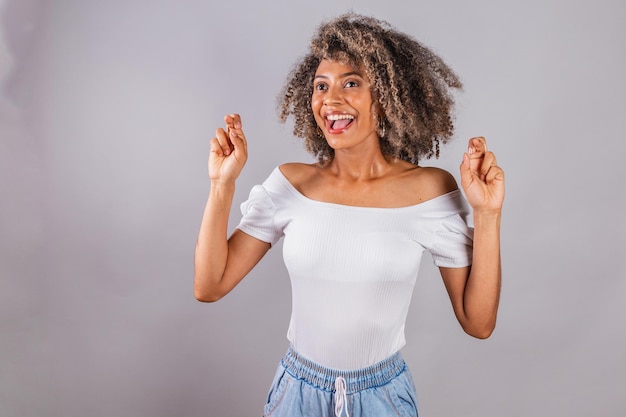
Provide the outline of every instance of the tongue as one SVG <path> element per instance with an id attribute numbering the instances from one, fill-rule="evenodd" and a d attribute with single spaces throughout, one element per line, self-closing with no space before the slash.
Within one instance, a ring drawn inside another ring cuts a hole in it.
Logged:
<path id="1" fill-rule="evenodd" d="M 353 120 L 351 119 L 341 119 L 333 122 L 332 129 L 339 130 L 346 128 Z"/>

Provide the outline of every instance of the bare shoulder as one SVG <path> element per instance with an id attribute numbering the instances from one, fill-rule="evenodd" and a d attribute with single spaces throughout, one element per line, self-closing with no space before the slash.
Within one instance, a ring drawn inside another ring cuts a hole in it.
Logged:
<path id="1" fill-rule="evenodd" d="M 280 165 L 279 169 L 291 184 L 297 187 L 298 185 L 306 182 L 313 176 L 318 172 L 319 168 L 318 164 L 311 164 L 295 162 L 285 163 Z"/>
<path id="2" fill-rule="evenodd" d="M 408 182 L 409 188 L 413 190 L 421 195 L 422 200 L 428 200 L 448 193 L 458 189 L 457 183 L 453 175 L 447 171 L 436 167 L 420 167 L 419 169 L 411 171 L 410 178 Z"/>
<path id="3" fill-rule="evenodd" d="M 435 167 L 423 167 L 422 174 L 425 177 L 424 180 L 431 184 L 432 188 L 437 191 L 441 194 L 444 194 L 458 189 L 458 186 L 454 177 L 451 173 L 443 169 Z"/>
<path id="4" fill-rule="evenodd" d="M 401 207 L 415 205 L 455 190 L 458 188 L 454 177 L 445 170 L 437 168 L 416 166 L 405 161 L 396 161 L 384 175 L 366 180 L 356 181 L 341 179 L 327 166 L 323 166 L 319 164 L 293 163 L 288 163 L 278 166 L 281 172 L 294 188 L 307 197 L 315 200 L 339 204 L 370 207 Z"/>

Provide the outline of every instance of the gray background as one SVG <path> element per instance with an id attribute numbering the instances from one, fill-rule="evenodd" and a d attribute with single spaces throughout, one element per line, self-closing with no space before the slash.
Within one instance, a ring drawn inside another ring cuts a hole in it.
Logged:
<path id="1" fill-rule="evenodd" d="M 1 0 L 0 63 L 3 79 L 0 113 L 0 416 L 259 416 L 276 365 L 287 346 L 285 336 L 290 310 L 290 288 L 278 245 L 231 294 L 215 305 L 195 302 L 192 290 L 193 248 L 208 189 L 206 166 L 209 140 L 227 112 L 241 112 L 249 141 L 250 158 L 239 182 L 231 225 L 239 221 L 238 203 L 281 162 L 310 159 L 275 115 L 275 97 L 293 62 L 303 54 L 319 21 L 351 9 L 387 20 L 437 50 L 462 77 L 466 87 L 458 102 L 456 140 L 442 150 L 442 159 L 426 162 L 457 173 L 468 136 L 485 135 L 508 176 L 503 233 L 504 280 L 498 327 L 490 340 L 479 341 L 464 335 L 454 318 L 438 273 L 427 258 L 417 283 L 407 326 L 405 356 L 413 371 L 424 416 L 624 416 L 626 412 L 626 325 L 623 310 L 626 288 L 624 261 L 624 135 L 626 120 L 626 3 L 622 1 L 342 1 L 338 0 L 257 2 L 175 1 Z"/>

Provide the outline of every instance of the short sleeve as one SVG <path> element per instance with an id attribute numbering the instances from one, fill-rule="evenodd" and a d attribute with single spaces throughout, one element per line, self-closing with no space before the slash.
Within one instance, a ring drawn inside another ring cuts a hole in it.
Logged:
<path id="1" fill-rule="evenodd" d="M 464 267 L 472 264 L 473 242 L 474 229 L 469 224 L 469 206 L 461 196 L 457 201 L 456 213 L 450 214 L 442 218 L 434 232 L 434 239 L 430 251 L 435 265 L 439 267 Z"/>
<path id="2" fill-rule="evenodd" d="M 256 185 L 251 189 L 248 200 L 241 204 L 240 208 L 243 216 L 237 228 L 254 237 L 265 242 L 275 245 L 282 236 L 282 230 L 276 226 L 274 220 L 275 210 L 275 206 L 270 195 L 262 185 Z"/>

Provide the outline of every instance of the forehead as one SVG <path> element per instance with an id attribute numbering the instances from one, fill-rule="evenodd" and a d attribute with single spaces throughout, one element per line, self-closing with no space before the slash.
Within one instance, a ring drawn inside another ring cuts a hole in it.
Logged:
<path id="1" fill-rule="evenodd" d="M 351 74 L 357 74 L 365 78 L 364 71 L 360 68 L 355 67 L 346 61 L 342 61 L 325 58 L 321 60 L 316 71 L 315 76 Z"/>

